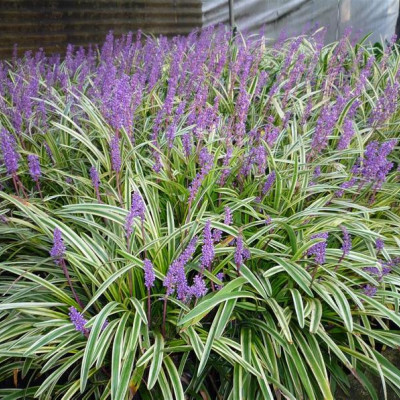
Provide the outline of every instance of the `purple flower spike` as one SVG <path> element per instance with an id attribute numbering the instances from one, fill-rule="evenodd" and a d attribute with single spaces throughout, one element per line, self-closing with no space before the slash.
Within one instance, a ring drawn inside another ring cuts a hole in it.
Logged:
<path id="1" fill-rule="evenodd" d="M 66 248 L 63 241 L 62 237 L 62 233 L 60 229 L 59 228 L 55 228 L 54 230 L 53 245 L 52 249 L 50 251 L 50 256 L 54 258 L 54 262 L 58 265 L 60 265 L 64 259 Z"/>
<path id="2" fill-rule="evenodd" d="M 147 289 L 149 289 L 154 286 L 155 276 L 154 269 L 153 265 L 150 260 L 146 259 L 144 261 L 144 275 L 145 285 Z"/>
<path id="3" fill-rule="evenodd" d="M 119 144 L 119 139 L 118 135 L 116 135 L 112 138 L 110 146 L 111 160 L 112 168 L 115 172 L 119 172 L 121 168 L 121 160 Z"/>
<path id="4" fill-rule="evenodd" d="M 89 332 L 87 328 L 85 328 L 87 321 L 80 312 L 79 313 L 75 307 L 70 307 L 69 310 L 69 316 L 71 321 L 75 327 L 76 330 L 84 334 L 86 334 Z"/>
<path id="5" fill-rule="evenodd" d="M 377 252 L 381 252 L 384 248 L 384 242 L 381 238 L 377 238 L 375 243 Z"/>
<path id="6" fill-rule="evenodd" d="M 321 174 L 321 167 L 319 166 L 317 166 L 314 171 L 313 176 L 314 178 L 318 178 Z"/>
<path id="7" fill-rule="evenodd" d="M 244 261 L 251 258 L 251 254 L 249 250 L 245 248 L 244 247 L 242 254 L 243 258 L 243 262 Z"/>
<path id="8" fill-rule="evenodd" d="M 233 219 L 231 211 L 229 207 L 227 206 L 225 207 L 224 224 L 228 225 L 232 225 Z"/>
<path id="9" fill-rule="evenodd" d="M 99 174 L 97 170 L 93 165 L 90 169 L 90 176 L 93 186 L 97 192 L 98 188 L 99 190 L 100 181 Z"/>
<path id="10" fill-rule="evenodd" d="M 216 278 L 220 280 L 222 282 L 224 278 L 224 274 L 225 273 L 221 272 L 216 274 Z M 215 286 L 217 290 L 221 290 L 223 286 L 224 285 L 215 285 Z"/>
<path id="11" fill-rule="evenodd" d="M 196 249 L 197 237 L 194 237 L 189 243 L 189 244 L 183 252 L 170 266 L 166 276 L 163 283 L 163 286 L 166 287 L 166 293 L 168 296 L 173 294 L 176 289 L 178 299 L 185 300 L 189 292 L 189 285 L 188 287 L 185 271 L 185 266 L 189 261 L 192 257 Z"/>
<path id="12" fill-rule="evenodd" d="M 35 182 L 37 182 L 41 176 L 41 170 L 38 156 L 36 155 L 31 154 L 27 156 L 28 160 L 28 163 L 30 174 L 32 178 Z"/>
<path id="13" fill-rule="evenodd" d="M 129 238 L 133 231 L 133 222 L 135 217 L 140 217 L 142 221 L 144 221 L 145 215 L 145 205 L 142 198 L 139 193 L 135 192 L 132 196 L 132 203 L 130 211 L 127 216 L 125 222 L 125 229 L 126 237 L 128 237 Z"/>
<path id="14" fill-rule="evenodd" d="M 276 174 L 275 171 L 274 171 L 269 174 L 262 190 L 262 194 L 265 195 L 269 192 L 272 187 L 274 183 L 276 178 Z"/>
<path id="15" fill-rule="evenodd" d="M 193 280 L 193 284 L 190 288 L 189 290 L 189 294 L 197 298 L 200 298 L 204 296 L 207 292 L 208 291 L 204 280 L 201 276 L 197 274 L 194 278 Z"/>
<path id="16" fill-rule="evenodd" d="M 344 194 L 345 190 L 351 188 L 356 183 L 356 179 L 355 178 L 351 178 L 350 180 L 345 182 L 340 185 L 340 189 L 335 192 L 335 196 L 338 197 L 342 197 Z"/>
<path id="17" fill-rule="evenodd" d="M 307 251 L 307 255 L 311 256 L 314 255 L 315 257 L 315 262 L 320 265 L 324 264 L 325 263 L 325 259 L 327 242 L 326 243 L 329 234 L 326 231 L 325 233 L 321 233 L 312 235 L 310 239 L 320 238 L 325 240 L 322 242 L 317 243 L 310 247 Z"/>
<path id="18" fill-rule="evenodd" d="M 211 222 L 208 220 L 205 226 L 204 231 L 203 242 L 202 253 L 201 262 L 202 268 L 205 268 L 210 269 L 212 262 L 214 258 L 214 249 L 213 242 L 214 242 L 211 231 Z"/>
<path id="19" fill-rule="evenodd" d="M 355 133 L 352 120 L 348 118 L 346 118 L 343 123 L 343 133 L 340 138 L 338 144 L 337 148 L 338 150 L 342 150 L 346 149 L 349 145 L 351 141 L 351 140 Z"/>
<path id="20" fill-rule="evenodd" d="M 380 268 L 374 267 L 364 267 L 363 269 L 364 271 L 369 273 L 373 275 L 380 276 L 381 272 L 379 269 Z"/>
<path id="21" fill-rule="evenodd" d="M 363 292 L 366 296 L 370 297 L 374 297 L 377 291 L 377 288 L 374 286 L 368 284 L 363 287 Z"/>
<path id="22" fill-rule="evenodd" d="M 16 173 L 18 169 L 18 163 L 20 156 L 16 149 L 16 145 L 15 138 L 7 130 L 3 128 L 0 132 L 0 146 L 3 156 L 4 163 L 8 174 L 12 175 Z"/>
<path id="23" fill-rule="evenodd" d="M 191 204 L 198 192 L 203 181 L 207 175 L 210 171 L 213 165 L 213 155 L 209 154 L 206 148 L 203 148 L 200 152 L 199 161 L 201 168 L 200 172 L 196 174 L 196 176 L 191 183 L 189 189 L 190 194 L 189 195 L 189 204 Z"/>
<path id="24" fill-rule="evenodd" d="M 222 231 L 218 229 L 214 229 L 212 234 L 214 243 L 217 243 L 221 241 L 222 237 Z"/>
<path id="25" fill-rule="evenodd" d="M 350 251 L 352 247 L 351 237 L 350 236 L 347 229 L 343 226 L 341 227 L 343 234 L 343 246 L 342 244 L 343 257 L 349 254 Z"/>
<path id="26" fill-rule="evenodd" d="M 135 192 L 132 197 L 132 209 L 134 209 L 137 216 L 141 218 L 143 221 L 145 218 L 145 205 L 143 200 L 141 196 L 138 192 Z"/>
<path id="27" fill-rule="evenodd" d="M 392 268 L 390 264 L 385 263 L 381 262 L 382 264 L 382 269 L 380 269 L 376 267 L 364 267 L 363 269 L 364 271 L 376 276 L 378 281 L 381 281 L 383 278 L 385 276 L 389 274 L 390 274 Z"/>
<path id="28" fill-rule="evenodd" d="M 238 272 L 239 271 L 241 264 L 242 266 L 243 260 L 243 251 L 244 249 L 242 236 L 239 234 L 236 241 L 236 248 L 234 256 L 234 260 L 237 267 Z"/>
<path id="29" fill-rule="evenodd" d="M 354 168 L 354 173 L 358 173 L 363 178 L 366 183 L 373 183 L 373 189 L 378 190 L 381 188 L 386 179 L 387 175 L 393 167 L 393 163 L 388 161 L 387 158 L 397 144 L 397 140 L 392 140 L 379 145 L 378 141 L 373 141 L 367 146 L 364 154 L 364 158 L 359 160 L 358 164 Z"/>

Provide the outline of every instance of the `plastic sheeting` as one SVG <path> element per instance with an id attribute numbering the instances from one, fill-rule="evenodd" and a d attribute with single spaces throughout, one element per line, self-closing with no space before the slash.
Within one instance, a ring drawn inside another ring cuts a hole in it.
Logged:
<path id="1" fill-rule="evenodd" d="M 374 42 L 389 38 L 394 34 L 399 10 L 399 0 L 234 0 L 234 14 L 236 26 L 242 31 L 254 33 L 259 32 L 265 27 L 265 35 L 274 40 L 283 32 L 288 36 L 293 36 L 301 34 L 317 26 L 327 26 L 326 42 L 337 40 L 347 27 L 351 26 L 354 39 L 372 32 L 369 41 Z M 229 23 L 229 0 L 203 0 L 203 26 L 207 26 L 221 23 Z"/>

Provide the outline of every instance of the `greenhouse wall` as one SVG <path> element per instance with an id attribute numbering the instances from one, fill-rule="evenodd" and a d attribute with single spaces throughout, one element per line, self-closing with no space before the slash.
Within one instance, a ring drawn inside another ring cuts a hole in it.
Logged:
<path id="1" fill-rule="evenodd" d="M 371 32 L 370 41 L 374 42 L 389 38 L 394 34 L 399 11 L 399 0 L 234 0 L 234 10 L 235 22 L 240 30 L 256 33 L 262 31 L 271 39 L 276 39 L 283 32 L 288 36 L 298 35 L 317 26 L 327 26 L 326 42 L 331 42 L 338 39 L 348 26 L 352 26 L 353 37 L 357 38 Z M 228 0 L 203 0 L 203 26 L 209 26 L 220 22 L 229 23 L 229 13 Z"/>

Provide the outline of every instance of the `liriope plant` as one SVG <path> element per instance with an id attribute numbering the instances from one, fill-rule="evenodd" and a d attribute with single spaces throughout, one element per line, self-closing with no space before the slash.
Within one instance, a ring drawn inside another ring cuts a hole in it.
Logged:
<path id="1" fill-rule="evenodd" d="M 351 375 L 377 400 L 379 390 L 370 384 L 370 375 L 378 375 L 385 398 L 389 390 L 400 393 L 400 371 L 382 355 L 385 348 L 397 349 L 400 343 L 399 324 L 400 203 L 397 100 L 399 56 L 395 45 L 368 47 L 363 41 L 351 46 L 347 37 L 323 47 L 323 30 L 271 46 L 261 37 L 232 37 L 224 29 L 207 29 L 182 38 L 108 38 L 100 51 L 68 49 L 64 61 L 39 54 L 1 64 L 1 188 L 0 261 L 1 278 L 0 329 L 0 393 L 3 399 L 33 398 L 48 399 L 334 399 L 339 389 L 348 393 Z"/>

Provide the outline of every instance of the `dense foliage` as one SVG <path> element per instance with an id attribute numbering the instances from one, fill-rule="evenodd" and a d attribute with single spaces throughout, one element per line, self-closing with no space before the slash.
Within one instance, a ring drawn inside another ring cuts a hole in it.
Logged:
<path id="1" fill-rule="evenodd" d="M 400 347 L 400 259 L 399 110 L 400 56 L 393 42 L 382 46 L 350 43 L 348 33 L 337 43 L 323 46 L 324 30 L 269 46 L 263 36 L 232 37 L 225 29 L 207 29 L 174 39 L 109 35 L 101 49 L 68 49 L 64 59 L 39 52 L 1 63 L 0 74 L 0 272 L 0 373 L 1 399 L 229 399 L 333 399 L 338 388 L 348 392 L 351 373 L 378 399 L 369 374 L 380 376 L 385 394 L 389 386 L 400 395 L 400 372 L 382 354 L 383 349 Z"/>

